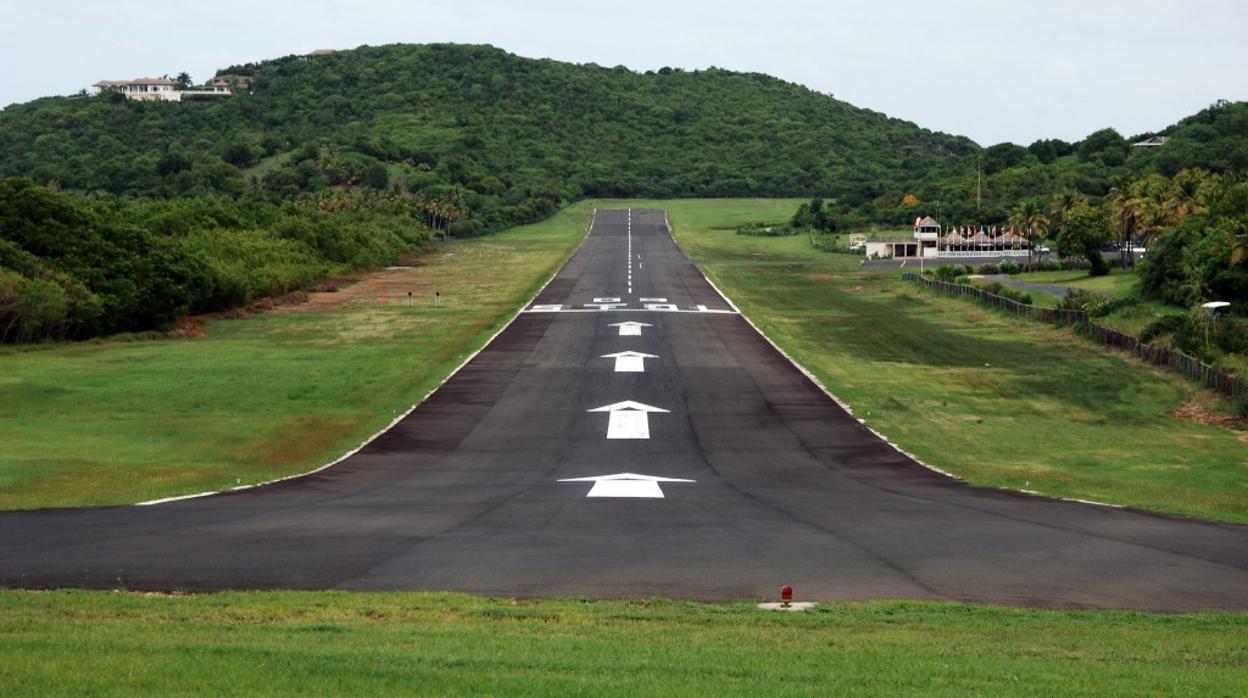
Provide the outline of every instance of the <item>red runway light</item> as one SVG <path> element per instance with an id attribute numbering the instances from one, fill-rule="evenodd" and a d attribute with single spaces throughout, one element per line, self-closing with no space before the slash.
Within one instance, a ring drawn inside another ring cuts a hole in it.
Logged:
<path id="1" fill-rule="evenodd" d="M 783 601 L 787 603 L 791 601 L 793 597 L 793 590 L 791 586 L 786 585 L 781 588 L 781 597 Z"/>

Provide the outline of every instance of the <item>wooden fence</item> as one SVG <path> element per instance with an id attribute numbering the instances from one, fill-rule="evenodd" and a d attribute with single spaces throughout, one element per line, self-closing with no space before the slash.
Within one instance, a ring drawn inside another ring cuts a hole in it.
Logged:
<path id="1" fill-rule="evenodd" d="M 1231 397 L 1248 395 L 1248 382 L 1237 376 L 1218 370 L 1183 352 L 1167 347 L 1144 343 L 1134 336 L 1093 322 L 1085 311 L 1044 308 L 1024 304 L 985 291 L 973 286 L 929 279 L 912 272 L 902 274 L 903 279 L 916 282 L 946 295 L 971 298 L 986 305 L 997 307 L 1019 316 L 1050 323 L 1075 325 L 1079 331 L 1099 343 L 1124 350 L 1153 365 L 1166 368 L 1201 383 L 1218 392 Z"/>

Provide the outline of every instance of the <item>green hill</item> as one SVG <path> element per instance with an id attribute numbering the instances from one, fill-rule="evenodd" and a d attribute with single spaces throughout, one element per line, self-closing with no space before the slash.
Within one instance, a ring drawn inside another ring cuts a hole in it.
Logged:
<path id="1" fill-rule="evenodd" d="M 560 202 L 584 196 L 648 196 L 823 195 L 858 203 L 872 199 L 886 183 L 907 181 L 978 148 L 971 140 L 932 132 L 769 76 L 720 70 L 636 72 L 630 70 L 523 58 L 485 45 L 390 45 L 312 57 L 297 56 L 227 68 L 219 74 L 252 77 L 253 92 L 210 103 L 138 103 L 114 95 L 45 98 L 0 111 L 0 175 L 17 175 L 75 190 L 158 197 L 220 192 L 236 196 L 252 188 L 286 198 L 339 185 L 369 185 L 447 202 L 456 217 L 476 219 L 489 228 L 543 215 Z"/>
<path id="2" fill-rule="evenodd" d="M 1184 170 L 1198 170 L 1237 178 L 1248 169 L 1248 102 L 1219 102 L 1158 132 L 1126 137 L 1109 128 L 1096 131 L 1077 143 L 1043 139 L 1025 147 L 1007 142 L 994 145 L 957 159 L 948 160 L 907 181 L 883 183 L 873 202 L 846 202 L 858 208 L 850 215 L 856 222 L 901 224 L 912 221 L 917 212 L 934 213 L 939 208 L 947 224 L 1005 224 L 1017 204 L 1031 199 L 1045 205 L 1058 193 L 1069 192 L 1098 203 L 1113 190 L 1150 176 L 1173 177 Z M 1131 145 L 1152 135 L 1163 135 L 1169 139 L 1163 146 L 1146 149 Z M 920 202 L 912 207 L 901 204 L 908 194 Z"/>

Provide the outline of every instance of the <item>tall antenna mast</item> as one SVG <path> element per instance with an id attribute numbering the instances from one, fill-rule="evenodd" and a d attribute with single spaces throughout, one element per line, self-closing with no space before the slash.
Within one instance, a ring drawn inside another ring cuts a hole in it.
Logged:
<path id="1" fill-rule="evenodd" d="M 977 215 L 980 211 L 982 194 L 982 155 L 977 155 L 977 176 L 976 199 L 976 207 Z"/>

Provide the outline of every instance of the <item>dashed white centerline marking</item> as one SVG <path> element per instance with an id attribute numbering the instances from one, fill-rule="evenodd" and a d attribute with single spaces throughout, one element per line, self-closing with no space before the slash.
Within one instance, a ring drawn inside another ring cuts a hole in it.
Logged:
<path id="1" fill-rule="evenodd" d="M 630 296 L 633 293 L 632 280 L 632 253 L 631 230 L 631 207 L 627 211 L 627 259 L 628 263 L 627 270 L 627 291 Z"/>

